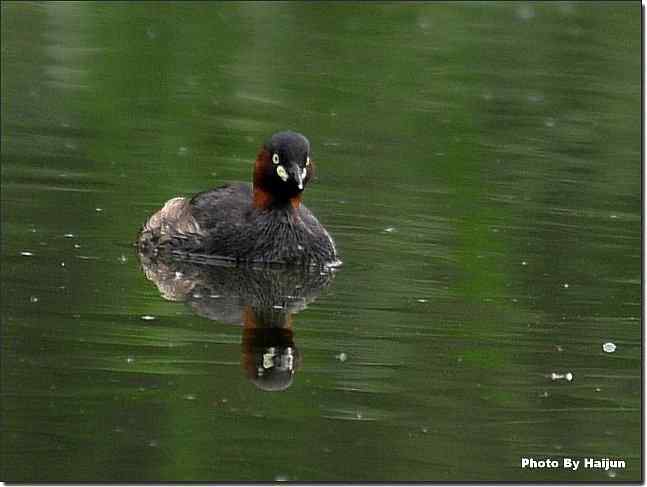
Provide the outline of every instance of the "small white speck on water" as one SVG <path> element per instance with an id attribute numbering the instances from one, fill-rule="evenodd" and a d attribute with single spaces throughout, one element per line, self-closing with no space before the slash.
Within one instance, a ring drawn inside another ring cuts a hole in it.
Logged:
<path id="1" fill-rule="evenodd" d="M 618 217 L 617 215 L 613 214 L 611 214 L 610 217 L 612 219 L 617 219 Z"/>
<path id="2" fill-rule="evenodd" d="M 76 249 L 82 248 L 81 247 L 81 245 L 79 244 L 74 244 L 73 248 L 74 247 Z"/>
<path id="3" fill-rule="evenodd" d="M 555 126 L 555 120 L 551 118 L 549 118 L 544 121 L 544 125 L 549 128 L 551 128 Z"/>
<path id="4" fill-rule="evenodd" d="M 119 256 L 119 261 L 122 263 L 126 263 L 128 261 L 127 257 L 123 254 L 121 254 L 120 258 Z"/>
<path id="5" fill-rule="evenodd" d="M 596 392 L 601 392 L 601 388 L 597 387 L 595 389 Z"/>
<path id="6" fill-rule="evenodd" d="M 416 300 L 420 303 L 426 303 L 429 301 L 426 299 L 423 298 Z"/>
<path id="7" fill-rule="evenodd" d="M 289 481 L 289 477 L 285 475 L 281 474 L 276 476 L 275 475 L 274 481 L 279 482 L 284 482 Z"/>
<path id="8" fill-rule="evenodd" d="M 183 156 L 185 156 L 188 152 L 188 148 L 184 146 L 180 146 L 178 150 L 178 155 Z"/>
<path id="9" fill-rule="evenodd" d="M 272 305 L 273 309 L 283 309 L 283 306 L 279 305 L 273 305 L 273 307 Z"/>
<path id="10" fill-rule="evenodd" d="M 568 283 L 564 283 L 563 286 L 563 288 L 567 289 L 568 287 L 569 289 L 569 285 Z"/>
<path id="11" fill-rule="evenodd" d="M 615 344 L 611 342 L 605 342 L 602 347 L 604 352 L 608 353 L 612 353 L 616 351 L 617 348 Z"/>
<path id="12" fill-rule="evenodd" d="M 104 210 L 101 208 L 95 208 L 95 211 L 97 212 L 101 212 Z"/>
<path id="13" fill-rule="evenodd" d="M 540 397 L 547 398 L 549 395 L 548 391 L 544 391 L 540 396 Z"/>
<path id="14" fill-rule="evenodd" d="M 35 296 L 31 296 L 30 298 L 30 302 L 33 303 L 37 303 L 39 300 L 39 298 Z"/>
<path id="15" fill-rule="evenodd" d="M 563 347 L 559 345 L 556 345 L 556 350 L 559 352 L 563 352 Z"/>
<path id="16" fill-rule="evenodd" d="M 130 356 L 126 358 L 126 362 L 130 364 L 135 362 L 135 358 Z"/>
<path id="17" fill-rule="evenodd" d="M 65 235 L 64 233 L 64 238 L 73 238 L 76 236 L 72 233 L 66 233 Z"/>
<path id="18" fill-rule="evenodd" d="M 395 227 L 388 227 L 384 229 L 384 232 L 388 233 L 392 233 L 396 231 Z"/>
<path id="19" fill-rule="evenodd" d="M 522 261 L 521 264 L 523 266 L 527 266 L 527 261 Z"/>
<path id="20" fill-rule="evenodd" d="M 196 396 L 192 394 L 187 394 L 182 397 L 186 400 L 188 400 L 192 401 L 196 399 Z"/>
<path id="21" fill-rule="evenodd" d="M 149 315 L 145 315 L 141 316 L 141 319 L 147 321 L 155 320 L 156 318 L 155 316 Z"/>
<path id="22" fill-rule="evenodd" d="M 356 414 L 356 419 L 361 420 L 363 417 L 362 413 L 358 411 Z"/>
<path id="23" fill-rule="evenodd" d="M 564 374 L 561 374 L 554 372 L 550 375 L 551 380 L 555 381 L 556 380 L 563 380 L 572 381 L 574 377 L 572 373 L 568 372 Z"/>
<path id="24" fill-rule="evenodd" d="M 148 446 L 153 448 L 157 448 L 159 445 L 157 441 L 155 440 L 151 440 L 148 442 Z"/>
<path id="25" fill-rule="evenodd" d="M 20 255 L 23 256 L 31 256 L 35 255 L 31 252 L 27 251 L 24 251 L 20 252 Z"/>
<path id="26" fill-rule="evenodd" d="M 336 359 L 340 361 L 340 362 L 344 362 L 346 361 L 348 357 L 346 353 L 342 352 L 337 355 L 336 354 Z"/>
<path id="27" fill-rule="evenodd" d="M 60 265 L 61 267 L 65 267 L 65 262 L 61 262 Z"/>

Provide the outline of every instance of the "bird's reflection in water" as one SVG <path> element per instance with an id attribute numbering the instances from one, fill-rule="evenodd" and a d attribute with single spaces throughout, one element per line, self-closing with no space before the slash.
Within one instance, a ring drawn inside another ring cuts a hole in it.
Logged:
<path id="1" fill-rule="evenodd" d="M 288 388 L 300 363 L 300 354 L 294 342 L 292 317 L 317 298 L 324 288 L 328 287 L 334 276 L 333 269 L 323 269 L 260 267 L 240 267 L 217 262 L 196 262 L 187 260 L 152 258 L 139 254 L 140 263 L 147 278 L 153 282 L 166 300 L 186 302 L 197 315 L 229 324 L 243 324 L 241 362 L 249 380 L 263 391 L 280 391 Z"/>

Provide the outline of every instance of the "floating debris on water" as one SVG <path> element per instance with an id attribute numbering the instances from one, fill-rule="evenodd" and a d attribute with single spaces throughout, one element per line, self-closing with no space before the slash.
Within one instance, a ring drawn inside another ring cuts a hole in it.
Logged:
<path id="1" fill-rule="evenodd" d="M 192 394 L 187 394 L 182 397 L 186 400 L 191 400 L 191 401 L 196 399 L 196 396 Z"/>
<path id="2" fill-rule="evenodd" d="M 81 247 L 81 245 L 79 244 L 74 244 L 73 248 L 74 247 L 76 249 L 82 248 Z"/>
<path id="3" fill-rule="evenodd" d="M 573 374 L 570 372 L 563 374 L 561 374 L 554 372 L 550 375 L 551 380 L 565 380 L 569 381 L 569 382 L 573 380 Z"/>
<path id="4" fill-rule="evenodd" d="M 147 321 L 155 320 L 156 318 L 155 316 L 149 315 L 145 315 L 141 316 L 141 319 Z"/>
<path id="5" fill-rule="evenodd" d="M 31 256 L 35 255 L 31 252 L 27 251 L 24 251 L 20 252 L 20 255 L 23 256 Z"/>
<path id="6" fill-rule="evenodd" d="M 151 440 L 148 442 L 148 446 L 153 448 L 157 448 L 159 445 L 157 441 L 155 440 Z"/>
<path id="7" fill-rule="evenodd" d="M 33 303 L 37 303 L 39 300 L 39 298 L 35 296 L 31 296 L 30 298 L 30 302 Z"/>
<path id="8" fill-rule="evenodd" d="M 336 359 L 340 361 L 340 362 L 344 362 L 346 361 L 348 357 L 346 353 L 342 352 L 337 355 L 336 354 Z"/>
<path id="9" fill-rule="evenodd" d="M 130 364 L 130 363 L 134 363 L 135 361 L 135 359 L 134 358 L 129 356 L 129 357 L 126 358 L 126 362 Z"/>
<path id="10" fill-rule="evenodd" d="M 563 288 L 569 288 L 569 284 L 567 283 L 563 283 Z"/>
<path id="11" fill-rule="evenodd" d="M 388 227 L 384 229 L 384 232 L 388 233 L 392 233 L 396 231 L 395 227 Z"/>
<path id="12" fill-rule="evenodd" d="M 522 261 L 521 264 L 523 266 L 527 266 L 527 261 Z"/>
<path id="13" fill-rule="evenodd" d="M 535 11 L 533 7 L 524 3 L 517 8 L 517 10 L 516 14 L 519 19 L 526 21 L 532 19 L 535 15 Z"/>
<path id="14" fill-rule="evenodd" d="M 120 258 L 119 256 L 119 261 L 122 263 L 126 263 L 128 261 L 127 257 L 123 254 L 121 254 Z"/>
<path id="15" fill-rule="evenodd" d="M 71 233 L 67 233 L 63 235 L 65 239 L 66 238 L 74 238 L 75 236 L 75 235 Z"/>
<path id="16" fill-rule="evenodd" d="M 61 267 L 65 267 L 65 262 L 61 262 L 60 265 Z"/>
<path id="17" fill-rule="evenodd" d="M 427 299 L 421 298 L 417 300 L 420 303 L 427 303 L 428 301 Z"/>
<path id="18" fill-rule="evenodd" d="M 273 309 L 283 309 L 283 306 L 281 305 L 273 305 L 273 307 L 272 305 Z"/>
<path id="19" fill-rule="evenodd" d="M 616 351 L 617 348 L 615 344 L 611 342 L 605 342 L 602 347 L 604 352 L 608 353 L 612 353 Z"/>
<path id="20" fill-rule="evenodd" d="M 98 212 L 103 212 L 103 209 L 101 208 L 95 208 L 95 211 Z"/>

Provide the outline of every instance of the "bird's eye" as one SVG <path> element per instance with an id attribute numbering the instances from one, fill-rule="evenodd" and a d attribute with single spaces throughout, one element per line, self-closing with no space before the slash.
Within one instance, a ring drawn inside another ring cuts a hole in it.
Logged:
<path id="1" fill-rule="evenodd" d="M 310 164 L 310 159 L 309 155 L 306 159 L 306 166 L 309 166 Z"/>
<path id="2" fill-rule="evenodd" d="M 274 164 L 279 164 L 280 161 L 278 153 L 274 153 L 272 157 L 272 160 Z"/>

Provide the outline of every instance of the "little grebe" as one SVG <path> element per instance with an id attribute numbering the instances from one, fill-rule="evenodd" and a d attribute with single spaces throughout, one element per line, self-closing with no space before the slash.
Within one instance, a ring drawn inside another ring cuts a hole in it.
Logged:
<path id="1" fill-rule="evenodd" d="M 306 137 L 298 133 L 287 131 L 274 134 L 262 147 L 255 161 L 252 186 L 242 183 L 231 184 L 199 193 L 191 198 L 176 197 L 170 200 L 145 223 L 138 237 L 139 252 L 156 255 L 163 254 L 211 256 L 238 262 L 332 265 L 339 263 L 334 242 L 328 232 L 302 203 L 302 192 L 314 174 L 314 165 L 310 158 L 310 145 Z"/>

